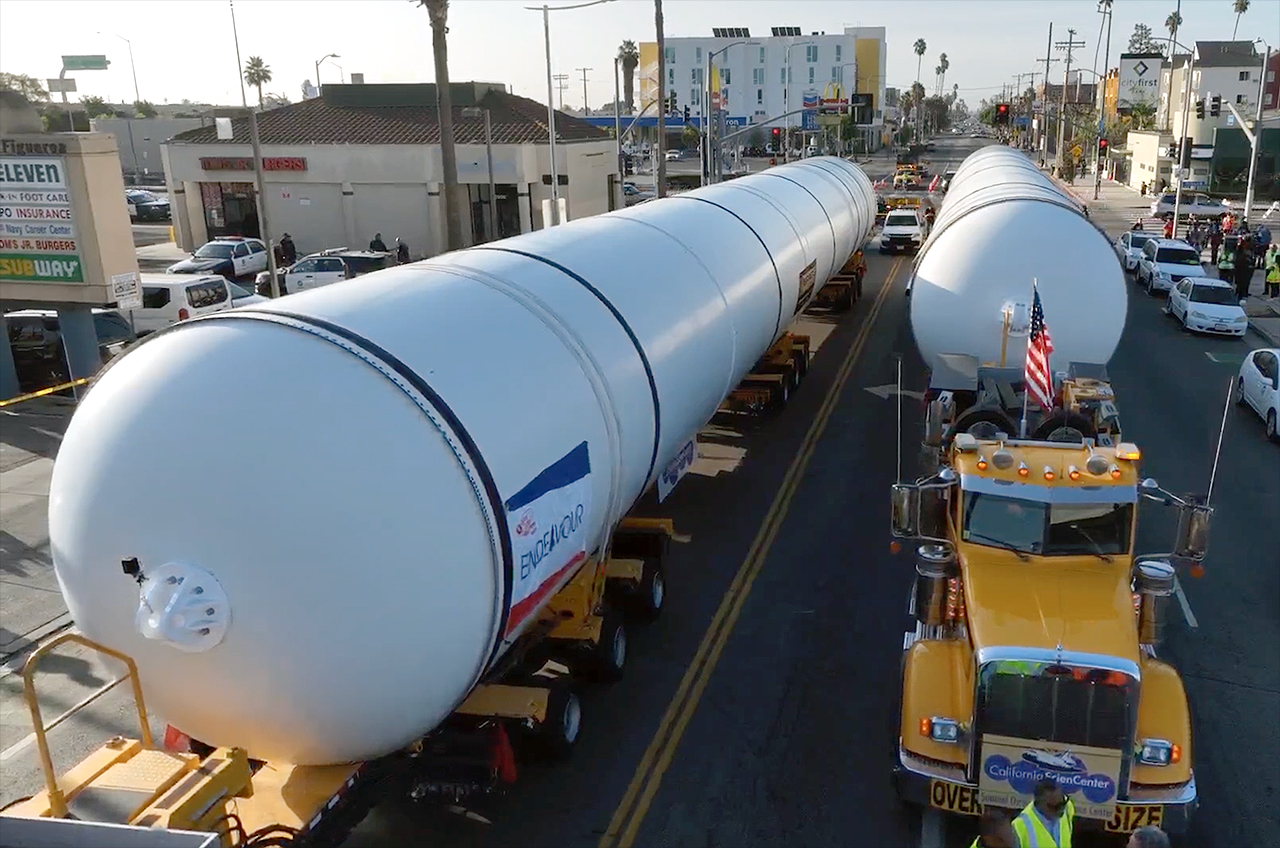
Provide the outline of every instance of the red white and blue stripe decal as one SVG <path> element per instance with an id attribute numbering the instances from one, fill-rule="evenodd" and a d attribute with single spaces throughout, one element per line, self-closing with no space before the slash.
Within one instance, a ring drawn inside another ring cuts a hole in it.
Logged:
<path id="1" fill-rule="evenodd" d="M 510 609 L 503 635 L 508 636 L 534 614 L 559 583 L 586 560 L 591 506 L 590 458 L 587 442 L 583 442 L 541 472 L 517 493 L 505 501 L 504 506 L 512 544 L 513 584 Z"/>

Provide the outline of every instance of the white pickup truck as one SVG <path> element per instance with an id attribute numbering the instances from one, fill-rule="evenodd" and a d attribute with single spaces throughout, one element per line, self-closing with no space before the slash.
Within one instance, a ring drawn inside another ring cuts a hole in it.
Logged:
<path id="1" fill-rule="evenodd" d="M 880 238 L 879 252 L 890 253 L 902 251 L 918 252 L 928 235 L 929 225 L 922 211 L 917 208 L 899 208 L 888 212 Z"/>

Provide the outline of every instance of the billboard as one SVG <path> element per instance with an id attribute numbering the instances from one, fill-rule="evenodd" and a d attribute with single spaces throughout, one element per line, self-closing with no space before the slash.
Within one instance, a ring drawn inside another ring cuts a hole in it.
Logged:
<path id="1" fill-rule="evenodd" d="M 1162 54 L 1142 53 L 1125 53 L 1120 56 L 1119 65 L 1119 77 L 1117 95 L 1117 110 L 1127 110 L 1139 105 L 1156 107 L 1159 97 L 1159 88 L 1163 58 Z"/>
<path id="2" fill-rule="evenodd" d="M 85 281 L 74 211 L 68 184 L 65 157 L 0 157 L 0 275 L 9 280 L 25 282 L 81 283 Z"/>

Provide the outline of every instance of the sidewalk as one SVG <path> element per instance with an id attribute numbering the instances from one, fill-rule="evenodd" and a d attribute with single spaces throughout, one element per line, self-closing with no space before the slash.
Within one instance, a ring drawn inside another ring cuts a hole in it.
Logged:
<path id="1" fill-rule="evenodd" d="M 188 258 L 191 254 L 181 249 L 173 241 L 135 248 L 140 272 L 162 272 L 170 265 Z"/>
<path id="2" fill-rule="evenodd" d="M 1072 185 L 1057 178 L 1053 178 L 1065 189 L 1086 205 L 1095 204 L 1099 207 L 1128 220 L 1149 219 L 1151 199 L 1143 196 L 1136 190 L 1126 185 L 1104 178 L 1098 191 L 1098 200 L 1093 200 L 1093 177 L 1089 174 L 1087 180 L 1083 179 Z M 1249 319 L 1250 329 L 1271 347 L 1280 347 L 1280 298 L 1266 298 L 1261 295 L 1265 290 L 1262 269 L 1257 269 L 1250 287 L 1251 294 L 1246 298 L 1245 311 Z"/>
<path id="3" fill-rule="evenodd" d="M 50 556 L 47 519 L 49 486 L 55 456 L 74 407 L 71 401 L 53 397 L 37 399 L 0 411 L 0 611 L 0 660 L 6 660 L 71 622 L 59 589 Z"/>

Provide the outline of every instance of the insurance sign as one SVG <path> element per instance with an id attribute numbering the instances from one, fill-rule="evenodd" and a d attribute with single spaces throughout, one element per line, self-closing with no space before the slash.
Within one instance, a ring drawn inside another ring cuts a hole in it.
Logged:
<path id="1" fill-rule="evenodd" d="M 7 281 L 53 283 L 84 283 L 83 264 L 71 197 L 69 192 L 65 157 L 0 156 L 0 278 Z"/>

